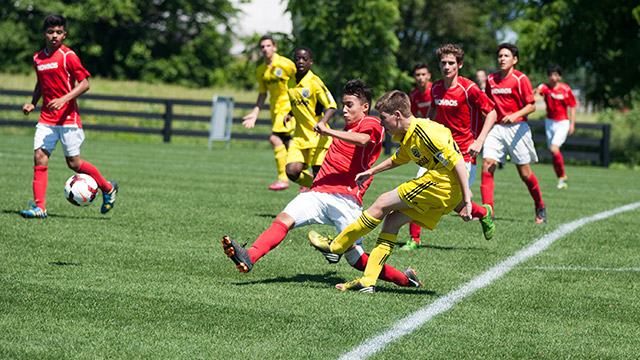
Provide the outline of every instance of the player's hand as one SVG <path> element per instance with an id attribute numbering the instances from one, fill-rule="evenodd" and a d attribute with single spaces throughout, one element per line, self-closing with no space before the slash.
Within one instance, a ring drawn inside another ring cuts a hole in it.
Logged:
<path id="1" fill-rule="evenodd" d="M 367 171 L 357 174 L 355 178 L 355 181 L 358 187 L 361 188 L 363 187 L 364 182 L 366 182 L 372 175 L 368 169 Z"/>
<path id="2" fill-rule="evenodd" d="M 474 141 L 469 147 L 468 151 L 467 152 L 472 158 L 476 158 L 478 156 L 482 149 L 482 145 L 480 144 L 476 141 Z"/>
<path id="3" fill-rule="evenodd" d="M 323 122 L 319 122 L 313 127 L 314 132 L 320 135 L 325 136 L 327 135 L 327 132 L 328 128 L 327 128 L 325 123 Z"/>
<path id="4" fill-rule="evenodd" d="M 510 124 L 514 123 L 514 122 L 516 118 L 513 114 L 508 114 L 510 115 L 506 115 L 501 119 L 502 123 L 506 124 Z"/>
<path id="5" fill-rule="evenodd" d="M 251 113 L 243 117 L 242 125 L 246 127 L 248 129 L 254 128 L 255 124 L 257 120 L 257 114 Z"/>
<path id="6" fill-rule="evenodd" d="M 35 105 L 34 105 L 30 103 L 28 104 L 24 104 L 22 108 L 23 113 L 26 115 L 27 115 L 32 111 L 35 109 Z"/>
<path id="7" fill-rule="evenodd" d="M 570 136 L 574 134 L 575 130 L 575 125 L 576 124 L 572 123 L 571 122 L 568 134 Z"/>
<path id="8" fill-rule="evenodd" d="M 47 107 L 51 110 L 59 110 L 67 103 L 61 98 L 55 98 L 57 99 L 52 99 L 47 105 Z"/>
<path id="9" fill-rule="evenodd" d="M 472 218 L 472 206 L 470 201 L 468 202 L 466 202 L 464 207 L 461 209 L 460 214 L 460 215 L 465 222 L 468 221 L 470 221 Z"/>

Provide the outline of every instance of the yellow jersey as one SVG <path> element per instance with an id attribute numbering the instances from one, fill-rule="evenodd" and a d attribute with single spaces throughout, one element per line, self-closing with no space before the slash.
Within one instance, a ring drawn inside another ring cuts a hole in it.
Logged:
<path id="1" fill-rule="evenodd" d="M 272 64 L 268 66 L 265 61 L 256 68 L 256 76 L 259 86 L 259 92 L 264 93 L 269 92 L 270 96 L 270 108 L 272 121 L 276 121 L 276 117 L 280 114 L 278 122 L 291 110 L 291 107 L 287 92 L 287 84 L 290 78 L 295 78 L 296 69 L 295 65 L 291 60 L 274 52 Z"/>
<path id="2" fill-rule="evenodd" d="M 301 149 L 317 147 L 320 136 L 313 131 L 313 128 L 324 115 L 324 109 L 337 109 L 337 105 L 332 95 L 323 82 L 319 77 L 309 70 L 305 76 L 297 84 L 295 76 L 289 80 L 288 89 L 288 95 L 292 106 L 291 110 L 296 121 L 296 126 L 292 141 Z M 326 147 L 331 143 L 327 142 Z"/>
<path id="3" fill-rule="evenodd" d="M 431 120 L 412 117 L 411 123 L 408 131 L 404 134 L 396 134 L 393 138 L 394 141 L 399 142 L 400 146 L 392 157 L 392 161 L 397 164 L 405 164 L 412 160 L 418 165 L 429 170 L 428 173 L 443 180 L 447 178 L 454 183 L 459 183 L 458 179 L 453 170 L 456 163 L 463 158 L 448 128 Z"/>

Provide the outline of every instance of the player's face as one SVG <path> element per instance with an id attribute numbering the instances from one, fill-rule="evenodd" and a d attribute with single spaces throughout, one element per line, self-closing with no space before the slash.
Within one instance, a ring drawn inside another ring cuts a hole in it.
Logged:
<path id="1" fill-rule="evenodd" d="M 452 79 L 458 76 L 458 72 L 462 65 L 457 62 L 455 55 L 451 54 L 443 54 L 440 59 L 439 64 L 442 74 L 445 79 Z"/>
<path id="2" fill-rule="evenodd" d="M 46 41 L 47 47 L 51 49 L 55 49 L 58 48 L 66 37 L 67 32 L 65 31 L 63 26 L 53 26 L 55 27 L 50 27 L 46 29 L 44 33 Z"/>
<path id="3" fill-rule="evenodd" d="M 369 108 L 369 104 L 365 102 L 366 103 L 362 104 L 359 98 L 353 95 L 344 95 L 342 100 L 343 106 L 343 117 L 345 120 L 346 124 L 351 124 L 356 122 L 363 118 L 368 112 Z"/>
<path id="4" fill-rule="evenodd" d="M 429 81 L 431 77 L 431 75 L 427 68 L 419 68 L 421 69 L 416 69 L 413 76 L 416 82 L 416 84 L 419 88 L 424 89 L 426 88 L 428 80 Z"/>
<path id="5" fill-rule="evenodd" d="M 500 68 L 501 71 L 509 71 L 517 64 L 518 60 L 518 58 L 513 56 L 512 52 L 508 49 L 504 48 L 499 51 L 498 56 L 498 64 Z"/>
<path id="6" fill-rule="evenodd" d="M 269 39 L 265 39 L 260 42 L 260 46 L 263 56 L 270 59 L 276 51 L 277 49 L 276 45 Z"/>
<path id="7" fill-rule="evenodd" d="M 308 51 L 304 50 L 297 50 L 294 56 L 294 62 L 296 66 L 297 71 L 301 73 L 304 73 L 308 71 L 310 67 L 313 63 L 313 61 Z"/>
<path id="8" fill-rule="evenodd" d="M 487 80 L 487 76 L 485 71 L 478 71 L 476 74 L 476 79 L 477 83 L 481 84 L 485 84 Z"/>
<path id="9" fill-rule="evenodd" d="M 561 74 L 560 76 L 557 72 L 553 72 L 549 74 L 548 75 L 549 83 L 552 85 L 554 85 L 558 83 L 561 79 Z"/>
<path id="10" fill-rule="evenodd" d="M 387 133 L 392 136 L 396 134 L 400 128 L 399 123 L 399 119 L 398 115 L 394 114 L 390 114 L 384 111 L 380 113 L 381 122 Z"/>

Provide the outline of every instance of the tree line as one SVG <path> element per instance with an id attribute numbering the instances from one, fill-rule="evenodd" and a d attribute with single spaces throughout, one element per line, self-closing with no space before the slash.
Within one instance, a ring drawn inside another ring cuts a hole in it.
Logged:
<path id="1" fill-rule="evenodd" d="M 636 0 L 451 0 L 446 2 L 431 0 L 289 0 L 286 7 L 293 20 L 293 34 L 275 34 L 281 55 L 289 56 L 296 45 L 307 45 L 314 50 L 314 71 L 324 78 L 330 89 L 339 89 L 346 80 L 359 76 L 379 93 L 392 88 L 410 90 L 412 83 L 410 72 L 415 61 L 426 61 L 436 78 L 438 73 L 435 49 L 445 43 L 458 43 L 465 49 L 465 62 L 460 74 L 470 78 L 477 68 L 496 70 L 495 50 L 499 42 L 509 39 L 520 47 L 519 69 L 529 74 L 534 82 L 543 82 L 546 67 L 553 63 L 561 65 L 574 87 L 582 88 L 590 101 L 603 106 L 625 106 L 640 90 L 640 5 Z M 108 78 L 174 83 L 190 86 L 213 86 L 230 83 L 248 87 L 255 87 L 254 70 L 257 65 L 257 40 L 262 33 L 243 39 L 248 47 L 242 57 L 230 55 L 234 35 L 230 26 L 240 12 L 230 0 L 83 0 L 29 0 L 0 0 L 0 45 L 3 55 L 0 61 L 4 72 L 28 73 L 32 71 L 31 56 L 43 46 L 42 21 L 47 14 L 58 13 L 67 17 L 69 34 L 65 44 L 75 50 L 92 74 Z"/>

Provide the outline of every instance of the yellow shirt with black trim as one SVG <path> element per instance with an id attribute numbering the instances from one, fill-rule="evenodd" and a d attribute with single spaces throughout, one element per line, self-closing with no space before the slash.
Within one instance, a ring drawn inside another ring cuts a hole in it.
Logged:
<path id="1" fill-rule="evenodd" d="M 295 65 L 291 60 L 274 52 L 272 64 L 268 66 L 265 61 L 256 68 L 256 77 L 258 81 L 260 93 L 264 93 L 269 92 L 270 96 L 270 108 L 272 121 L 275 121 L 278 114 L 282 117 L 291 111 L 291 105 L 288 97 L 287 84 L 290 78 L 295 78 L 296 69 Z"/>
<path id="2" fill-rule="evenodd" d="M 292 140 L 299 149 L 312 148 L 317 147 L 320 136 L 313 131 L 313 128 L 324 115 L 324 110 L 332 108 L 337 110 L 337 105 L 332 95 L 323 82 L 319 77 L 309 70 L 305 76 L 297 83 L 294 75 L 289 81 L 288 87 L 288 94 L 292 107 L 291 111 L 296 121 L 296 128 Z M 327 149 L 331 142 L 327 141 L 325 146 Z"/>
<path id="3" fill-rule="evenodd" d="M 456 163 L 463 158 L 448 128 L 431 120 L 412 117 L 408 131 L 404 134 L 395 134 L 392 140 L 401 144 L 392 157 L 392 161 L 397 164 L 405 164 L 412 160 L 416 164 L 429 170 L 428 173 L 443 180 L 447 178 L 453 183 L 460 183 L 453 169 Z"/>

